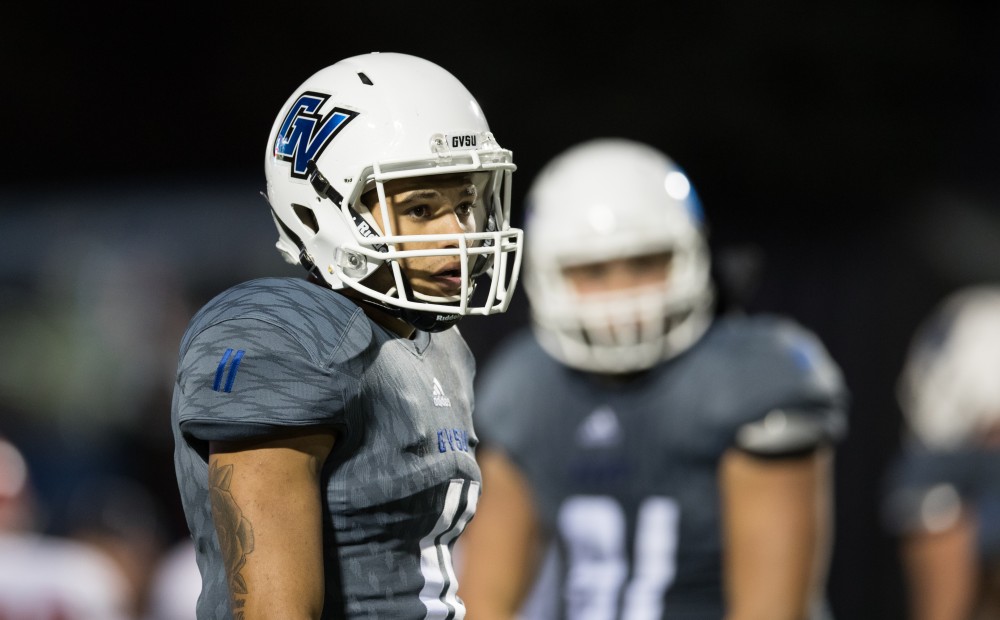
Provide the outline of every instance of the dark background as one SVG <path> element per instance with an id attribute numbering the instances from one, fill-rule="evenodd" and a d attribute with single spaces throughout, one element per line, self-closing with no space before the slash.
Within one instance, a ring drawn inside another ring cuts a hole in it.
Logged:
<path id="1" fill-rule="evenodd" d="M 146 317 L 173 303 L 175 314 L 157 334 L 125 338 L 113 349 L 128 360 L 162 353 L 164 369 L 174 363 L 178 322 L 209 297 L 245 277 L 288 272 L 271 246 L 275 237 L 262 199 L 264 143 L 275 114 L 294 88 L 313 72 L 344 57 L 371 51 L 399 51 L 423 56 L 449 69 L 477 96 L 499 141 L 516 153 L 514 222 L 520 222 L 520 200 L 542 163 L 573 142 L 605 134 L 632 137 L 662 148 L 686 169 L 703 199 L 716 254 L 760 270 L 746 305 L 752 310 L 790 314 L 819 334 L 842 367 L 854 397 L 849 437 L 839 451 L 837 466 L 837 536 L 829 585 L 834 611 L 841 620 L 903 618 L 901 583 L 894 541 L 878 523 L 878 483 L 900 439 L 900 415 L 892 392 L 911 332 L 933 304 L 954 287 L 1000 277 L 1000 9 L 987 3 L 923 2 L 548 2 L 531 3 L 272 3 L 253 9 L 251 3 L 19 3 L 4 8 L 0 28 L 0 87 L 5 147 L 0 172 L 0 285 L 7 337 L 25 336 L 24 317 L 39 321 L 57 309 L 93 308 L 88 296 L 123 261 L 131 271 L 100 308 L 129 307 Z M 134 410 L 104 424 L 80 424 L 92 408 L 36 405 L 62 375 L 49 373 L 37 392 L 2 391 L 7 431 L 25 445 L 43 494 L 57 508 L 68 492 L 67 473 L 102 447 L 103 465 L 154 486 L 175 535 L 178 529 L 166 419 L 168 381 L 146 388 Z M 463 321 L 463 330 L 482 363 L 507 331 L 525 321 L 524 295 L 519 293 L 508 316 Z M 5 343 L 3 374 L 19 376 L 28 363 L 11 351 L 38 351 L 26 335 L 18 348 Z"/>

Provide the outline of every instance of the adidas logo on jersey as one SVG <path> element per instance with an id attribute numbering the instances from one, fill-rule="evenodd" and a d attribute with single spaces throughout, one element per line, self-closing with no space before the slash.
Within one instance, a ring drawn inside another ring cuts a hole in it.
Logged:
<path id="1" fill-rule="evenodd" d="M 435 377 L 433 381 L 432 397 L 435 406 L 440 407 L 451 407 L 451 401 L 445 394 L 442 386 L 439 380 Z"/>
<path id="2" fill-rule="evenodd" d="M 618 444 L 621 440 L 622 431 L 616 414 L 609 406 L 603 406 L 593 411 L 577 428 L 576 436 L 578 445 L 591 448 L 608 447 Z"/>

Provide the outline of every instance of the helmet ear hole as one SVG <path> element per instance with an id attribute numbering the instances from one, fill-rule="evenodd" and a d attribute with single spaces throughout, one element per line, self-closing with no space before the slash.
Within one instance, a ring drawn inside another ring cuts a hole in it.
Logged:
<path id="1" fill-rule="evenodd" d="M 308 207 L 298 204 L 291 204 L 293 209 L 300 222 L 315 233 L 317 233 L 319 228 L 318 222 L 312 209 Z"/>

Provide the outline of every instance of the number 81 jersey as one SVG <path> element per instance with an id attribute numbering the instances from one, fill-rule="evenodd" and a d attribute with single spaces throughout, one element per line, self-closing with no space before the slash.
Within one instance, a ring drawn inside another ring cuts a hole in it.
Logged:
<path id="1" fill-rule="evenodd" d="M 480 378 L 475 423 L 482 447 L 502 450 L 528 482 L 542 527 L 554 544 L 554 599 L 557 611 L 545 613 L 545 618 L 628 618 L 714 620 L 724 617 L 721 526 L 718 468 L 722 455 L 739 442 L 738 434 L 779 410 L 808 422 L 826 439 L 837 439 L 844 431 L 846 394 L 839 371 L 815 336 L 787 318 L 720 317 L 702 339 L 683 354 L 626 380 L 585 374 L 566 367 L 547 355 L 527 330 L 506 344 L 487 364 Z M 482 492 L 490 493 L 488 478 Z"/>

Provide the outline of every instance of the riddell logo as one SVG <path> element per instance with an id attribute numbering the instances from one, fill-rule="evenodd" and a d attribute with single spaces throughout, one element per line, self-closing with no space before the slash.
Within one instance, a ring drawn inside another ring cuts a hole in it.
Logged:
<path id="1" fill-rule="evenodd" d="M 440 407 L 451 407 L 450 399 L 445 395 L 441 384 L 436 377 L 433 380 L 432 398 L 435 406 Z"/>
<path id="2" fill-rule="evenodd" d="M 368 238 L 376 236 L 371 227 L 367 222 L 362 220 L 358 222 L 358 227 L 359 231 L 364 237 Z"/>

